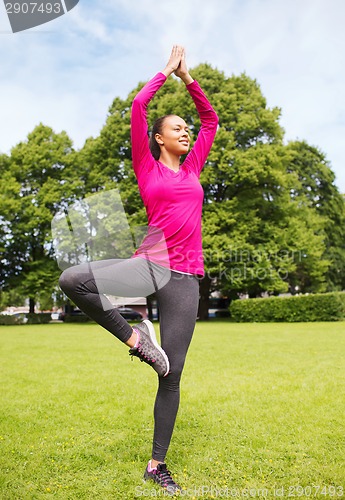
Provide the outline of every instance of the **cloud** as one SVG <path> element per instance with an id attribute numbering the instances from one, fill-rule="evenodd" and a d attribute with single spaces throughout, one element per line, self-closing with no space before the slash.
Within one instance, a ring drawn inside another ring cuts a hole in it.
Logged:
<path id="1" fill-rule="evenodd" d="M 65 128 L 78 148 L 88 136 L 98 134 L 105 121 L 108 108 L 115 96 L 125 97 L 141 81 L 146 80 L 165 66 L 171 46 L 175 43 L 185 44 L 187 51 L 187 61 L 191 67 L 206 61 L 229 75 L 244 72 L 258 81 L 269 105 L 283 108 L 281 122 L 286 131 L 286 140 L 300 138 L 320 147 L 326 154 L 337 174 L 337 183 L 345 193 L 344 155 L 342 150 L 345 122 L 345 101 L 343 97 L 343 83 L 345 79 L 345 61 L 343 24 L 345 5 L 341 0 L 306 0 L 302 3 L 298 0 L 218 0 L 209 3 L 204 0 L 168 0 L 159 3 L 155 0 L 143 0 L 133 3 L 126 0 L 83 0 L 69 13 L 39 29 L 23 34 L 0 34 L 0 102 L 2 129 L 0 137 L 0 150 L 5 151 L 24 138 L 41 121 L 59 131 Z M 8 29 L 0 11 L 0 30 Z"/>

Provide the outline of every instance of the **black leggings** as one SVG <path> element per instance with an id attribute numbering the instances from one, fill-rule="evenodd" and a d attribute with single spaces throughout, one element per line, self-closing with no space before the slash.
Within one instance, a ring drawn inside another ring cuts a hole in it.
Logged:
<path id="1" fill-rule="evenodd" d="M 170 373 L 165 377 L 158 377 L 159 384 L 154 409 L 154 418 L 155 422 L 153 443 L 152 458 L 164 462 L 171 438 L 179 405 L 180 380 L 188 348 L 194 331 L 199 299 L 199 279 L 194 276 L 183 274 L 149 263 L 145 259 L 139 257 L 126 260 L 112 259 L 83 264 L 66 269 L 60 277 L 59 283 L 62 290 L 86 314 L 124 343 L 132 336 L 132 328 L 113 306 L 104 294 L 126 297 L 146 296 L 156 291 L 160 315 L 160 327 L 161 345 L 170 360 Z"/>

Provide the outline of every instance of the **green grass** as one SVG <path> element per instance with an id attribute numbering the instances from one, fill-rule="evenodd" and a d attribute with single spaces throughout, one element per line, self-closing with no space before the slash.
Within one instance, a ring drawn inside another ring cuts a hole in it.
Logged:
<path id="1" fill-rule="evenodd" d="M 345 323 L 241 324 L 219 321 L 197 324 L 183 375 L 180 409 L 167 461 L 176 478 L 188 492 L 187 498 L 195 498 L 246 497 L 263 497 L 265 487 L 270 497 L 321 498 L 341 498 L 341 487 L 345 488 Z M 51 324 L 0 327 L 1 370 L 0 495 L 1 500 L 54 498 L 61 499 L 131 499 L 158 496 L 160 491 L 154 484 L 142 484 L 142 474 L 150 454 L 153 425 L 152 411 L 156 387 L 156 376 L 152 369 L 135 359 L 131 362 L 125 347 L 97 325 Z"/>

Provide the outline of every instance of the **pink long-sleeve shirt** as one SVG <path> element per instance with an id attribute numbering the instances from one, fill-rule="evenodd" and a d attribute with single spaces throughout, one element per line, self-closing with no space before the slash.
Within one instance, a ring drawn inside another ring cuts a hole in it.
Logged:
<path id="1" fill-rule="evenodd" d="M 149 148 L 147 117 L 147 106 L 155 94 L 166 81 L 166 76 L 162 73 L 157 73 L 140 91 L 135 97 L 132 105 L 131 122 L 132 160 L 139 187 L 139 190 L 145 206 L 148 219 L 149 233 L 133 256 L 147 258 L 156 263 L 175 271 L 204 276 L 204 263 L 202 251 L 202 240 L 201 221 L 203 198 L 204 194 L 199 179 L 201 171 L 205 163 L 216 133 L 218 122 L 218 117 L 198 83 L 194 81 L 186 87 L 194 102 L 201 121 L 201 127 L 194 145 L 181 165 L 179 171 L 175 172 L 153 157 Z"/>

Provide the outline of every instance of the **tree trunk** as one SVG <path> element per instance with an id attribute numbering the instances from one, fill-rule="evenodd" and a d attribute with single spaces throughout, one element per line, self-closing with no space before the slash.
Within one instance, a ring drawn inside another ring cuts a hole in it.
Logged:
<path id="1" fill-rule="evenodd" d="M 29 298 L 29 313 L 32 314 L 35 312 L 35 300 L 33 298 Z"/>
<path id="2" fill-rule="evenodd" d="M 70 314 L 73 310 L 73 308 L 70 300 L 68 299 L 64 306 L 64 313 L 66 314 Z"/>
<path id="3" fill-rule="evenodd" d="M 208 275 L 205 275 L 203 279 L 201 280 L 200 285 L 200 298 L 198 316 L 200 320 L 208 320 L 209 318 L 208 314 L 209 306 L 209 298 L 210 292 L 211 280 Z"/>

